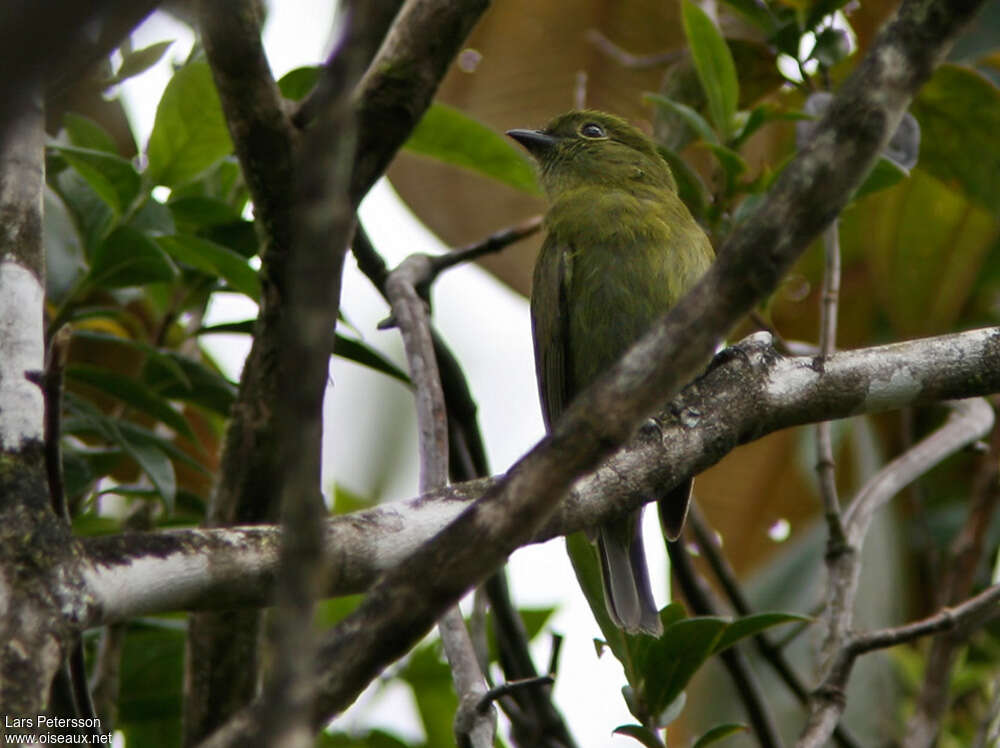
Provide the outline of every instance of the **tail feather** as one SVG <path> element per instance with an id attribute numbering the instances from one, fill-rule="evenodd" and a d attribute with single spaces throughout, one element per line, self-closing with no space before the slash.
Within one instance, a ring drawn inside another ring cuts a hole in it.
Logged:
<path id="1" fill-rule="evenodd" d="M 598 536 L 598 549 L 601 562 L 601 573 L 608 613 L 613 622 L 628 633 L 645 633 L 655 636 L 662 634 L 662 624 L 652 595 L 641 532 L 641 510 L 617 521 L 601 527 Z"/>
<path id="2" fill-rule="evenodd" d="M 659 500 L 657 504 L 662 528 L 668 540 L 675 541 L 680 536 L 689 509 L 693 486 L 693 478 L 689 478 L 674 488 Z"/>

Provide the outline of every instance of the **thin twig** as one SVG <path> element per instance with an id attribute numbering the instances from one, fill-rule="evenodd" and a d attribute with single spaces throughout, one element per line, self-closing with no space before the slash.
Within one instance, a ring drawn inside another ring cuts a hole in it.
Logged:
<path id="1" fill-rule="evenodd" d="M 836 349 L 837 322 L 841 269 L 839 235 L 839 220 L 835 220 L 823 233 L 825 264 L 821 297 L 820 334 L 819 338 L 820 356 L 826 360 Z M 817 471 L 824 512 L 829 531 L 828 552 L 832 554 L 840 553 L 845 541 L 840 506 L 836 484 L 836 473 L 831 434 L 832 426 L 828 420 L 816 426 Z"/>
<path id="2" fill-rule="evenodd" d="M 536 233 L 542 227 L 542 216 L 536 216 L 523 222 L 496 232 L 485 239 L 432 258 L 432 271 L 430 280 L 433 281 L 443 271 L 460 264 L 470 262 L 488 254 L 499 252 L 512 244 Z"/>
<path id="3" fill-rule="evenodd" d="M 539 686 L 551 686 L 554 682 L 554 678 L 550 675 L 544 675 L 530 678 L 508 681 L 496 687 L 489 690 L 484 696 L 479 709 L 485 709 L 491 702 L 496 701 L 521 689 Z"/>
<path id="4" fill-rule="evenodd" d="M 977 732 L 976 739 L 972 748 L 986 748 L 997 745 L 1000 740 L 1000 675 L 992 681 L 993 695 L 987 708 L 986 715 L 983 719 Z"/>
<path id="5" fill-rule="evenodd" d="M 943 576 L 935 602 L 940 605 L 953 605 L 960 602 L 968 596 L 974 584 L 977 569 L 982 559 L 987 532 L 1000 501 L 1000 488 L 997 484 L 998 467 L 997 460 L 1000 453 L 1000 429 L 995 428 L 989 450 L 981 457 L 971 492 L 972 500 L 965 523 L 951 543 L 949 564 Z M 951 672 L 965 638 L 961 634 L 935 637 L 926 659 L 923 680 L 912 717 L 908 720 L 906 731 L 902 744 L 903 748 L 921 748 L 932 744 L 939 731 L 941 719 L 946 710 L 950 694 Z"/>
<path id="6" fill-rule="evenodd" d="M 432 261 L 429 256 L 416 254 L 408 257 L 388 275 L 385 286 L 394 318 L 402 336 L 416 399 L 420 458 L 420 492 L 425 493 L 442 487 L 448 483 L 448 433 L 446 408 L 429 325 L 427 321 L 427 308 L 417 289 L 425 285 L 432 272 Z"/>
<path id="7" fill-rule="evenodd" d="M 978 628 L 1000 616 L 1000 583 L 987 588 L 982 592 L 953 607 L 946 607 L 934 614 L 921 620 L 905 625 L 868 632 L 854 637 L 848 648 L 850 655 L 855 656 L 909 642 L 922 637 L 942 632 Z"/>
<path id="8" fill-rule="evenodd" d="M 977 628 L 1000 616 L 1000 585 L 993 585 L 978 595 L 953 608 L 946 608 L 927 618 L 902 626 L 875 631 L 848 638 L 831 663 L 826 676 L 814 696 L 814 701 L 823 706 L 812 713 L 797 744 L 797 748 L 818 748 L 825 746 L 834 722 L 842 711 L 846 684 L 856 658 L 862 654 L 912 641 L 921 637 L 947 631 Z"/>
<path id="9" fill-rule="evenodd" d="M 415 254 L 407 258 L 387 276 L 385 287 L 394 317 L 402 335 L 416 400 L 420 461 L 420 492 L 425 493 L 444 487 L 448 481 L 448 419 L 443 390 L 436 360 L 427 306 L 417 289 L 427 285 L 433 276 L 433 266 L 430 256 Z M 459 607 L 455 605 L 446 612 L 439 622 L 439 629 L 459 700 L 454 726 L 456 738 L 460 746 L 490 748 L 494 742 L 497 718 L 495 709 L 479 709 L 480 704 L 488 689 Z"/>
<path id="10" fill-rule="evenodd" d="M 60 328 L 50 342 L 47 363 L 43 383 L 43 394 L 45 401 L 45 429 L 44 434 L 46 457 L 46 468 L 53 509 L 55 513 L 69 523 L 71 519 L 64 487 L 61 442 L 62 397 L 65 367 L 68 359 L 71 334 L 69 326 Z"/>
<path id="11" fill-rule="evenodd" d="M 588 75 L 586 70 L 578 70 L 575 77 L 573 93 L 573 109 L 581 110 L 586 107 L 588 86 Z"/>
<path id="12" fill-rule="evenodd" d="M 616 44 L 599 31 L 595 29 L 591 29 L 586 32 L 585 39 L 607 57 L 622 67 L 631 70 L 645 70 L 657 67 L 663 67 L 682 58 L 685 53 L 684 50 L 676 50 L 648 55 L 635 55 Z"/>

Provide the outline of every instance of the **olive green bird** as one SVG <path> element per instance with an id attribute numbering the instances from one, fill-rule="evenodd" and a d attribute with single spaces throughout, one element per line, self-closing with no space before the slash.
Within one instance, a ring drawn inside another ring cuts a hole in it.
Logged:
<path id="1" fill-rule="evenodd" d="M 598 111 L 573 111 L 556 118 L 544 130 L 511 130 L 507 134 L 525 147 L 540 166 L 540 180 L 550 204 L 545 219 L 546 236 L 534 271 L 531 306 L 536 368 L 544 420 L 549 431 L 574 397 L 619 359 L 706 271 L 714 256 L 710 242 L 678 196 L 673 174 L 648 137 L 621 119 Z M 641 510 L 598 528 L 597 541 L 606 604 L 611 620 L 627 632 L 660 635 L 662 627 L 650 587 L 641 534 Z M 657 497 L 664 530 L 672 540 L 680 534 L 690 498 L 691 480 Z"/>

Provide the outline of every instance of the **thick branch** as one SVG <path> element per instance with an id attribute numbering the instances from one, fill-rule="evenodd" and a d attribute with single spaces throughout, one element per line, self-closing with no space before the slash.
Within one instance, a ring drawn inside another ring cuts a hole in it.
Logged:
<path id="1" fill-rule="evenodd" d="M 834 354 L 817 369 L 818 358 L 782 358 L 759 333 L 720 355 L 720 361 L 676 400 L 671 409 L 682 415 L 664 422 L 662 440 L 638 441 L 574 486 L 548 522 L 523 542 L 538 542 L 593 526 L 639 506 L 653 487 L 671 485 L 714 464 L 734 448 L 778 429 L 830 419 L 1000 391 L 1000 327 Z M 85 625 L 91 626 L 166 610 L 266 605 L 273 587 L 278 535 L 275 527 L 210 530 L 194 530 L 89 538 L 82 541 L 90 563 L 85 573 L 96 604 Z M 499 479 L 487 479 L 454 485 L 436 493 L 329 520 L 324 541 L 331 564 L 327 594 L 349 594 L 367 589 L 381 573 L 393 567 L 458 516 L 468 503 L 483 496 Z"/>
<path id="2" fill-rule="evenodd" d="M 295 132 L 287 118 L 260 39 L 259 5 L 251 0 L 198 1 L 198 17 L 202 38 L 237 156 L 253 202 L 262 260 L 260 309 L 253 343 L 241 376 L 239 392 L 227 428 L 218 480 L 209 503 L 205 524 L 212 526 L 277 520 L 279 515 L 281 458 L 277 400 L 283 384 L 277 362 L 283 340 L 281 331 L 287 311 L 281 301 L 288 296 L 287 266 L 293 240 Z M 192 616 L 189 627 L 185 699 L 185 743 L 190 745 L 211 732 L 253 697 L 258 685 L 259 620 L 255 611 Z"/>
<path id="3" fill-rule="evenodd" d="M 44 254 L 42 238 L 42 211 L 44 183 L 44 120 L 39 90 L 7 125 L 5 147 L 0 149 L 0 612 L 0 701 L 9 715 L 36 714 L 51 706 L 48 699 L 52 680 L 73 640 L 71 622 L 86 617 L 76 546 L 71 543 L 68 525 L 52 512 L 43 442 L 43 406 L 41 389 L 27 378 L 40 381 L 44 353 L 43 332 Z M 0 738 L 13 726 L 6 721 L 0 727 Z"/>
<path id="4" fill-rule="evenodd" d="M 350 189 L 353 204 L 357 205 L 385 169 L 424 113 L 448 67 L 476 22 L 489 4 L 489 0 L 408 0 L 399 12 L 382 46 L 355 92 L 358 129 L 355 166 Z"/>

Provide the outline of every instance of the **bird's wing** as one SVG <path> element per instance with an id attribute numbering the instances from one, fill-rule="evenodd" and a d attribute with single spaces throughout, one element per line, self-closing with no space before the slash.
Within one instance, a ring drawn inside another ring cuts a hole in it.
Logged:
<path id="1" fill-rule="evenodd" d="M 567 304 L 567 295 L 571 272 L 572 256 L 568 248 L 545 241 L 536 265 L 533 281 L 531 309 L 537 378 L 543 414 L 547 430 L 551 430 L 552 426 L 570 400 L 572 394 L 569 390 L 569 320 Z"/>

